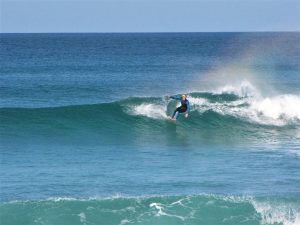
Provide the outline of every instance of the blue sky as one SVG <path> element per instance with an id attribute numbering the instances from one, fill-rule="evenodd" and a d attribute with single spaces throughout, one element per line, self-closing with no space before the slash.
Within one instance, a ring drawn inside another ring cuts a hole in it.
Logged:
<path id="1" fill-rule="evenodd" d="M 1 14 L 1 32 L 191 32 L 232 31 L 300 31 L 300 0 L 192 0 L 105 0 L 23 0 L 0 0 Z"/>

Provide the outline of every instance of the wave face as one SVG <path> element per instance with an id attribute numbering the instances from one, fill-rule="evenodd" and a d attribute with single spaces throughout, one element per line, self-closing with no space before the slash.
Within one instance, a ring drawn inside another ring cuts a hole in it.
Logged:
<path id="1" fill-rule="evenodd" d="M 233 90 L 230 86 L 216 91 L 194 92 L 188 94 L 192 109 L 188 119 L 181 115 L 176 123 L 169 120 L 167 115 L 171 115 L 178 102 L 156 97 L 130 98 L 115 102 L 90 105 L 78 105 L 48 108 L 1 108 L 1 120 L 3 124 L 1 132 L 8 140 L 14 133 L 14 137 L 35 137 L 44 138 L 48 137 L 62 139 L 66 137 L 82 137 L 90 141 L 94 139 L 105 142 L 114 141 L 117 135 L 119 142 L 137 140 L 146 141 L 150 138 L 157 137 L 155 141 L 163 143 L 171 139 L 174 133 L 187 135 L 189 140 L 193 142 L 207 140 L 208 135 L 212 141 L 233 140 L 231 141 L 258 139 L 270 142 L 292 137 L 299 138 L 300 106 L 300 95 L 279 95 L 271 97 L 260 97 L 250 83 Z"/>
<path id="2" fill-rule="evenodd" d="M 127 198 L 119 197 L 103 199 L 78 200 L 74 199 L 60 198 L 38 201 L 13 202 L 1 204 L 1 213 L 0 215 L 2 224 L 10 225 L 17 224 L 42 224 L 46 225 L 54 224 L 58 225 L 95 224 L 103 225 L 130 224 L 156 225 L 171 224 L 212 224 L 216 225 L 221 224 L 226 224 L 230 225 L 239 224 L 255 225 L 256 224 L 272 224 L 295 225 L 300 223 L 299 199 L 255 199 L 247 197 L 217 196 L 211 195 L 196 195 L 192 196 L 170 196 L 139 198 Z"/>

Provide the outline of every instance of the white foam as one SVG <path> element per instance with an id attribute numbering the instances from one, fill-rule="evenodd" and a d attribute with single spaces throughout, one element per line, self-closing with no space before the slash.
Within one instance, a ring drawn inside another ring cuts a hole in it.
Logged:
<path id="1" fill-rule="evenodd" d="M 294 205 L 288 204 L 287 203 L 281 204 L 277 202 L 271 204 L 267 202 L 262 202 L 256 201 L 252 199 L 251 202 L 257 213 L 261 214 L 262 224 L 273 224 L 294 225 L 300 225 L 300 210 L 298 205 L 298 207 Z"/>
<path id="2" fill-rule="evenodd" d="M 197 111 L 201 113 L 211 110 L 219 114 L 233 116 L 247 121 L 266 125 L 283 126 L 289 124 L 300 123 L 300 96 L 298 95 L 286 94 L 264 97 L 256 86 L 247 80 L 242 80 L 242 81 L 224 85 L 209 91 L 213 94 L 234 94 L 240 97 L 239 99 L 233 101 L 211 102 L 204 97 L 196 97 L 188 96 L 188 100 L 191 102 L 191 111 Z M 167 103 L 162 101 L 162 104 L 147 103 L 143 103 L 139 105 L 134 105 L 129 107 L 129 113 L 135 115 L 140 115 L 156 119 L 167 119 Z"/>
<path id="3" fill-rule="evenodd" d="M 221 102 L 210 102 L 206 99 L 189 97 L 190 101 L 193 106 L 193 109 L 202 113 L 208 110 L 211 110 L 223 115 L 228 115 L 247 120 L 256 123 L 269 125 L 282 126 L 291 123 L 300 122 L 300 95 L 285 94 L 267 97 L 263 97 L 257 88 L 252 84 L 246 80 L 245 80 L 235 85 L 226 85 L 211 91 L 214 94 L 223 94 L 225 93 L 238 95 L 241 98 L 235 101 Z"/>
<path id="4" fill-rule="evenodd" d="M 203 105 L 208 102 L 206 99 L 202 98 L 197 98 L 189 96 L 188 95 L 188 99 L 191 104 L 191 105 L 195 106 L 199 106 Z"/>
<path id="5" fill-rule="evenodd" d="M 65 201 L 72 201 L 79 200 L 77 198 L 67 197 L 49 197 L 51 198 L 47 198 L 47 200 L 56 202 Z"/>
<path id="6" fill-rule="evenodd" d="M 251 104 L 251 109 L 252 109 L 265 116 L 273 119 L 276 120 L 280 119 L 293 120 L 295 119 L 300 120 L 300 96 L 290 95 L 279 95 L 281 96 L 276 96 L 271 98 L 267 98 L 256 100 L 254 100 Z"/>
<path id="7" fill-rule="evenodd" d="M 158 211 L 156 215 L 157 216 L 166 215 L 165 211 L 164 213 L 163 210 L 163 206 L 159 203 L 152 203 L 148 206 L 156 208 Z"/>
<path id="8" fill-rule="evenodd" d="M 172 206 L 173 205 L 179 205 L 183 206 L 182 200 L 183 201 L 186 199 L 182 198 L 184 199 L 180 199 L 176 201 L 171 203 L 170 205 Z"/>
<path id="9" fill-rule="evenodd" d="M 162 204 L 160 203 L 154 203 L 156 202 L 152 203 L 148 206 L 153 207 L 159 211 L 156 214 L 157 217 L 161 216 L 165 216 L 172 217 L 179 219 L 183 221 L 185 220 L 185 218 L 181 216 L 172 214 L 169 214 L 163 211 L 164 208 Z"/>
<path id="10" fill-rule="evenodd" d="M 120 221 L 119 225 L 122 225 L 130 223 L 130 221 L 126 219 L 124 219 Z"/>
<path id="11" fill-rule="evenodd" d="M 166 111 L 166 106 L 155 104 L 148 104 L 144 103 L 139 105 L 131 107 L 131 112 L 135 115 L 141 115 L 152 118 L 159 119 L 163 119 L 167 118 Z"/>
<path id="12" fill-rule="evenodd" d="M 82 212 L 78 214 L 79 218 L 80 218 L 80 222 L 84 224 L 86 224 L 86 217 L 85 213 Z"/>

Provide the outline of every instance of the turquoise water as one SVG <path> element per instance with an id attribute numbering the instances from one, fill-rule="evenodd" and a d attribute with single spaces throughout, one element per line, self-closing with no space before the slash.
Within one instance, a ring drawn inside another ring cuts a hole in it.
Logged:
<path id="1" fill-rule="evenodd" d="M 299 209 L 300 200 L 290 199 L 276 199 L 275 201 L 267 199 L 257 199 L 242 197 L 221 197 L 210 195 L 199 195 L 195 196 L 168 196 L 162 197 L 130 198 L 114 197 L 114 198 L 98 200 L 94 199 L 85 200 L 65 199 L 54 199 L 41 201 L 37 201 L 6 203 L 1 206 L 2 216 L 2 221 L 6 224 L 71 224 L 158 224 L 246 224 L 250 225 L 259 224 L 291 224 L 292 220 L 296 224 L 299 222 L 297 212 Z M 17 212 L 18 216 L 12 217 Z"/>
<path id="2" fill-rule="evenodd" d="M 1 34 L 0 103 L 1 139 L 0 224 L 162 224 L 300 224 L 300 37 L 299 33 L 174 33 L 164 34 L 154 33 L 150 34 Z M 192 106 L 189 118 L 180 117 L 176 123 L 167 118 L 179 103 L 164 96 L 186 93 Z"/>

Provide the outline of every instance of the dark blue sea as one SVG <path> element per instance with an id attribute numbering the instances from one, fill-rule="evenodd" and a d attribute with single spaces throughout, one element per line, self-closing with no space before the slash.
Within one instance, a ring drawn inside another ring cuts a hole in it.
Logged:
<path id="1" fill-rule="evenodd" d="M 0 225 L 134 225 L 220 225 L 300 225 L 300 33 L 263 33 L 172 33 L 34 34 L 0 34 Z M 186 119 L 182 113 L 175 123 L 167 118 L 180 103 L 165 96 L 186 94 L 191 104 L 191 111 Z"/>

